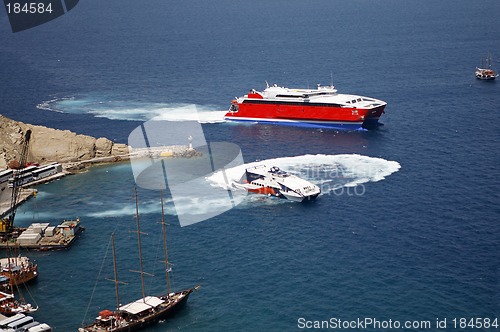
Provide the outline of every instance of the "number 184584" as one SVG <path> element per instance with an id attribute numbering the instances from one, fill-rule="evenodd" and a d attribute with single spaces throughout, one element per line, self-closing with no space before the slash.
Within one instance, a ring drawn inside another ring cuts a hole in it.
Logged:
<path id="1" fill-rule="evenodd" d="M 51 3 L 46 4 L 39 2 L 41 3 L 34 2 L 30 3 L 26 3 L 20 4 L 22 3 L 13 2 L 15 3 L 6 3 L 7 14 L 38 14 L 51 13 L 53 12 L 52 8 Z"/>

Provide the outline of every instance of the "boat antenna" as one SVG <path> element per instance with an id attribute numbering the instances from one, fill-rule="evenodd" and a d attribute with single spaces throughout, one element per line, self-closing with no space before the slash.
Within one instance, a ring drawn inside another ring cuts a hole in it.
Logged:
<path id="1" fill-rule="evenodd" d="M 166 236 L 166 224 L 164 216 L 164 207 L 163 192 L 164 191 L 160 190 L 160 194 L 162 215 L 162 219 L 161 224 L 162 224 L 163 242 L 164 254 L 165 262 L 166 284 L 167 282 L 167 298 L 171 292 L 171 287 L 169 274 L 170 270 L 169 265 L 168 256 Z"/>
<path id="2" fill-rule="evenodd" d="M 331 70 L 331 87 L 334 87 L 333 77 L 333 73 Z"/>

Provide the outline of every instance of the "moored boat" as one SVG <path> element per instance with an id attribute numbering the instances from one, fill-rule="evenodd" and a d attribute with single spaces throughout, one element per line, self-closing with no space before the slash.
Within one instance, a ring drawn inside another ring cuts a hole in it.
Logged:
<path id="1" fill-rule="evenodd" d="M 0 291 L 0 314 L 7 316 L 11 316 L 20 313 L 28 313 L 37 311 L 38 307 L 33 307 L 31 304 L 16 300 L 13 294 Z"/>
<path id="2" fill-rule="evenodd" d="M 114 241 L 114 235 L 112 235 L 113 262 L 114 272 L 114 279 L 116 296 L 117 306 L 117 310 L 104 310 L 100 311 L 94 322 L 84 327 L 78 329 L 79 332 L 113 332 L 136 331 L 155 324 L 169 317 L 183 307 L 186 303 L 191 293 L 200 287 L 198 286 L 177 292 L 171 292 L 169 272 L 172 270 L 169 266 L 166 242 L 166 224 L 164 218 L 163 198 L 161 199 L 162 211 L 162 229 L 163 233 L 165 264 L 167 292 L 163 295 L 157 296 L 146 296 L 144 286 L 144 272 L 142 266 L 141 234 L 138 209 L 137 194 L 136 196 L 136 209 L 137 231 L 139 254 L 140 268 L 139 272 L 141 277 L 142 291 L 142 298 L 124 305 L 120 305 L 118 286 L 121 282 L 118 279 Z"/>
<path id="3" fill-rule="evenodd" d="M 19 256 L 15 257 L 1 258 L 0 261 L 0 275 L 1 275 L 9 279 L 8 287 L 15 286 L 24 284 L 30 282 L 38 277 L 38 266 L 29 260 L 29 258 L 24 256 Z"/>
<path id="4" fill-rule="evenodd" d="M 7 316 L 9 316 L 37 311 L 38 307 L 34 307 L 25 301 L 20 290 L 19 286 L 32 280 L 38 276 L 37 265 L 30 262 L 27 257 L 10 257 L 1 259 L 1 271 L 0 276 L 2 280 L 2 286 L 5 291 L 0 291 L 0 314 Z M 14 288 L 17 288 L 20 298 L 19 300 L 14 297 Z"/>
<path id="5" fill-rule="evenodd" d="M 311 183 L 292 174 L 286 172 L 275 166 L 269 168 L 264 165 L 258 165 L 247 169 L 246 168 L 245 173 L 239 183 L 234 183 L 235 187 L 244 189 L 251 193 L 260 194 L 282 198 L 294 201 L 301 202 L 315 199 L 321 192 L 319 187 Z"/>
<path id="6" fill-rule="evenodd" d="M 180 292 L 172 293 L 157 297 L 155 296 L 148 296 L 122 306 L 115 311 L 107 310 L 102 310 L 93 323 L 85 327 L 77 329 L 80 332 L 99 332 L 110 331 L 115 332 L 132 331 L 136 331 L 155 324 L 162 320 L 166 319 L 183 307 L 187 301 L 190 294 L 196 288 L 192 288 Z"/>
<path id="7" fill-rule="evenodd" d="M 265 90 L 259 91 L 253 89 L 247 94 L 233 100 L 228 111 L 223 118 L 228 121 L 264 123 L 299 126 L 353 130 L 374 128 L 380 125 L 379 119 L 384 112 L 387 102 L 373 98 L 347 94 L 339 94 L 333 85 L 329 86 L 318 85 L 316 89 L 294 89 L 268 84 Z"/>

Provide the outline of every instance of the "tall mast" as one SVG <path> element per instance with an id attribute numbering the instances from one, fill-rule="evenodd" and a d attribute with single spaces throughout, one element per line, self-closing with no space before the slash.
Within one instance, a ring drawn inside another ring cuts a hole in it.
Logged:
<path id="1" fill-rule="evenodd" d="M 117 304 L 116 308 L 118 309 L 120 306 L 119 293 L 118 282 L 119 284 L 118 277 L 117 267 L 116 256 L 114 238 L 114 232 L 112 235 L 112 246 L 113 262 L 114 274 L 114 278 L 116 297 Z"/>
<path id="2" fill-rule="evenodd" d="M 167 291 L 167 295 L 168 297 L 171 292 L 171 288 L 169 274 L 169 268 L 168 255 L 166 237 L 166 225 L 164 215 L 164 204 L 162 190 L 160 190 L 161 203 L 162 211 L 162 220 L 161 225 L 162 223 L 163 239 L 164 248 L 165 266 L 166 275 Z"/>
<path id="3" fill-rule="evenodd" d="M 10 286 L 11 294 L 14 295 L 14 286 L 15 282 L 14 277 L 12 271 L 11 255 L 11 251 L 9 246 L 9 242 L 7 240 L 8 256 L 8 264 L 9 282 Z M 11 278 L 13 279 L 10 279 Z"/>
<path id="4" fill-rule="evenodd" d="M 117 304 L 116 308 L 119 309 L 120 305 L 119 291 L 119 287 L 118 285 L 119 283 L 123 284 L 127 284 L 124 282 L 122 282 L 118 280 L 118 274 L 117 263 L 115 246 L 114 237 L 114 233 L 112 233 L 111 238 L 112 249 L 113 261 L 114 275 L 114 279 L 112 279 L 106 278 L 106 279 L 115 283 L 116 300 Z"/>
<path id="5" fill-rule="evenodd" d="M 142 296 L 144 303 L 145 301 L 145 292 L 144 277 L 143 266 L 142 257 L 141 236 L 139 216 L 138 207 L 138 202 L 137 191 L 135 188 L 136 213 L 137 226 L 137 230 L 138 236 L 137 235 L 138 241 L 139 256 L 140 264 L 140 270 L 139 270 L 141 277 L 141 282 Z"/>

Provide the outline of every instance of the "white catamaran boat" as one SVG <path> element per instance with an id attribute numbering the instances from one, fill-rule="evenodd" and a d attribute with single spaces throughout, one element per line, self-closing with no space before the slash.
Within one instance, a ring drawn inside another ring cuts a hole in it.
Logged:
<path id="1" fill-rule="evenodd" d="M 234 183 L 235 187 L 245 189 L 249 192 L 271 196 L 275 196 L 294 201 L 301 202 L 315 199 L 321 192 L 319 187 L 294 175 L 288 173 L 275 166 L 270 168 L 264 165 L 258 165 L 258 166 L 247 168 L 245 173 L 239 183 Z"/>

